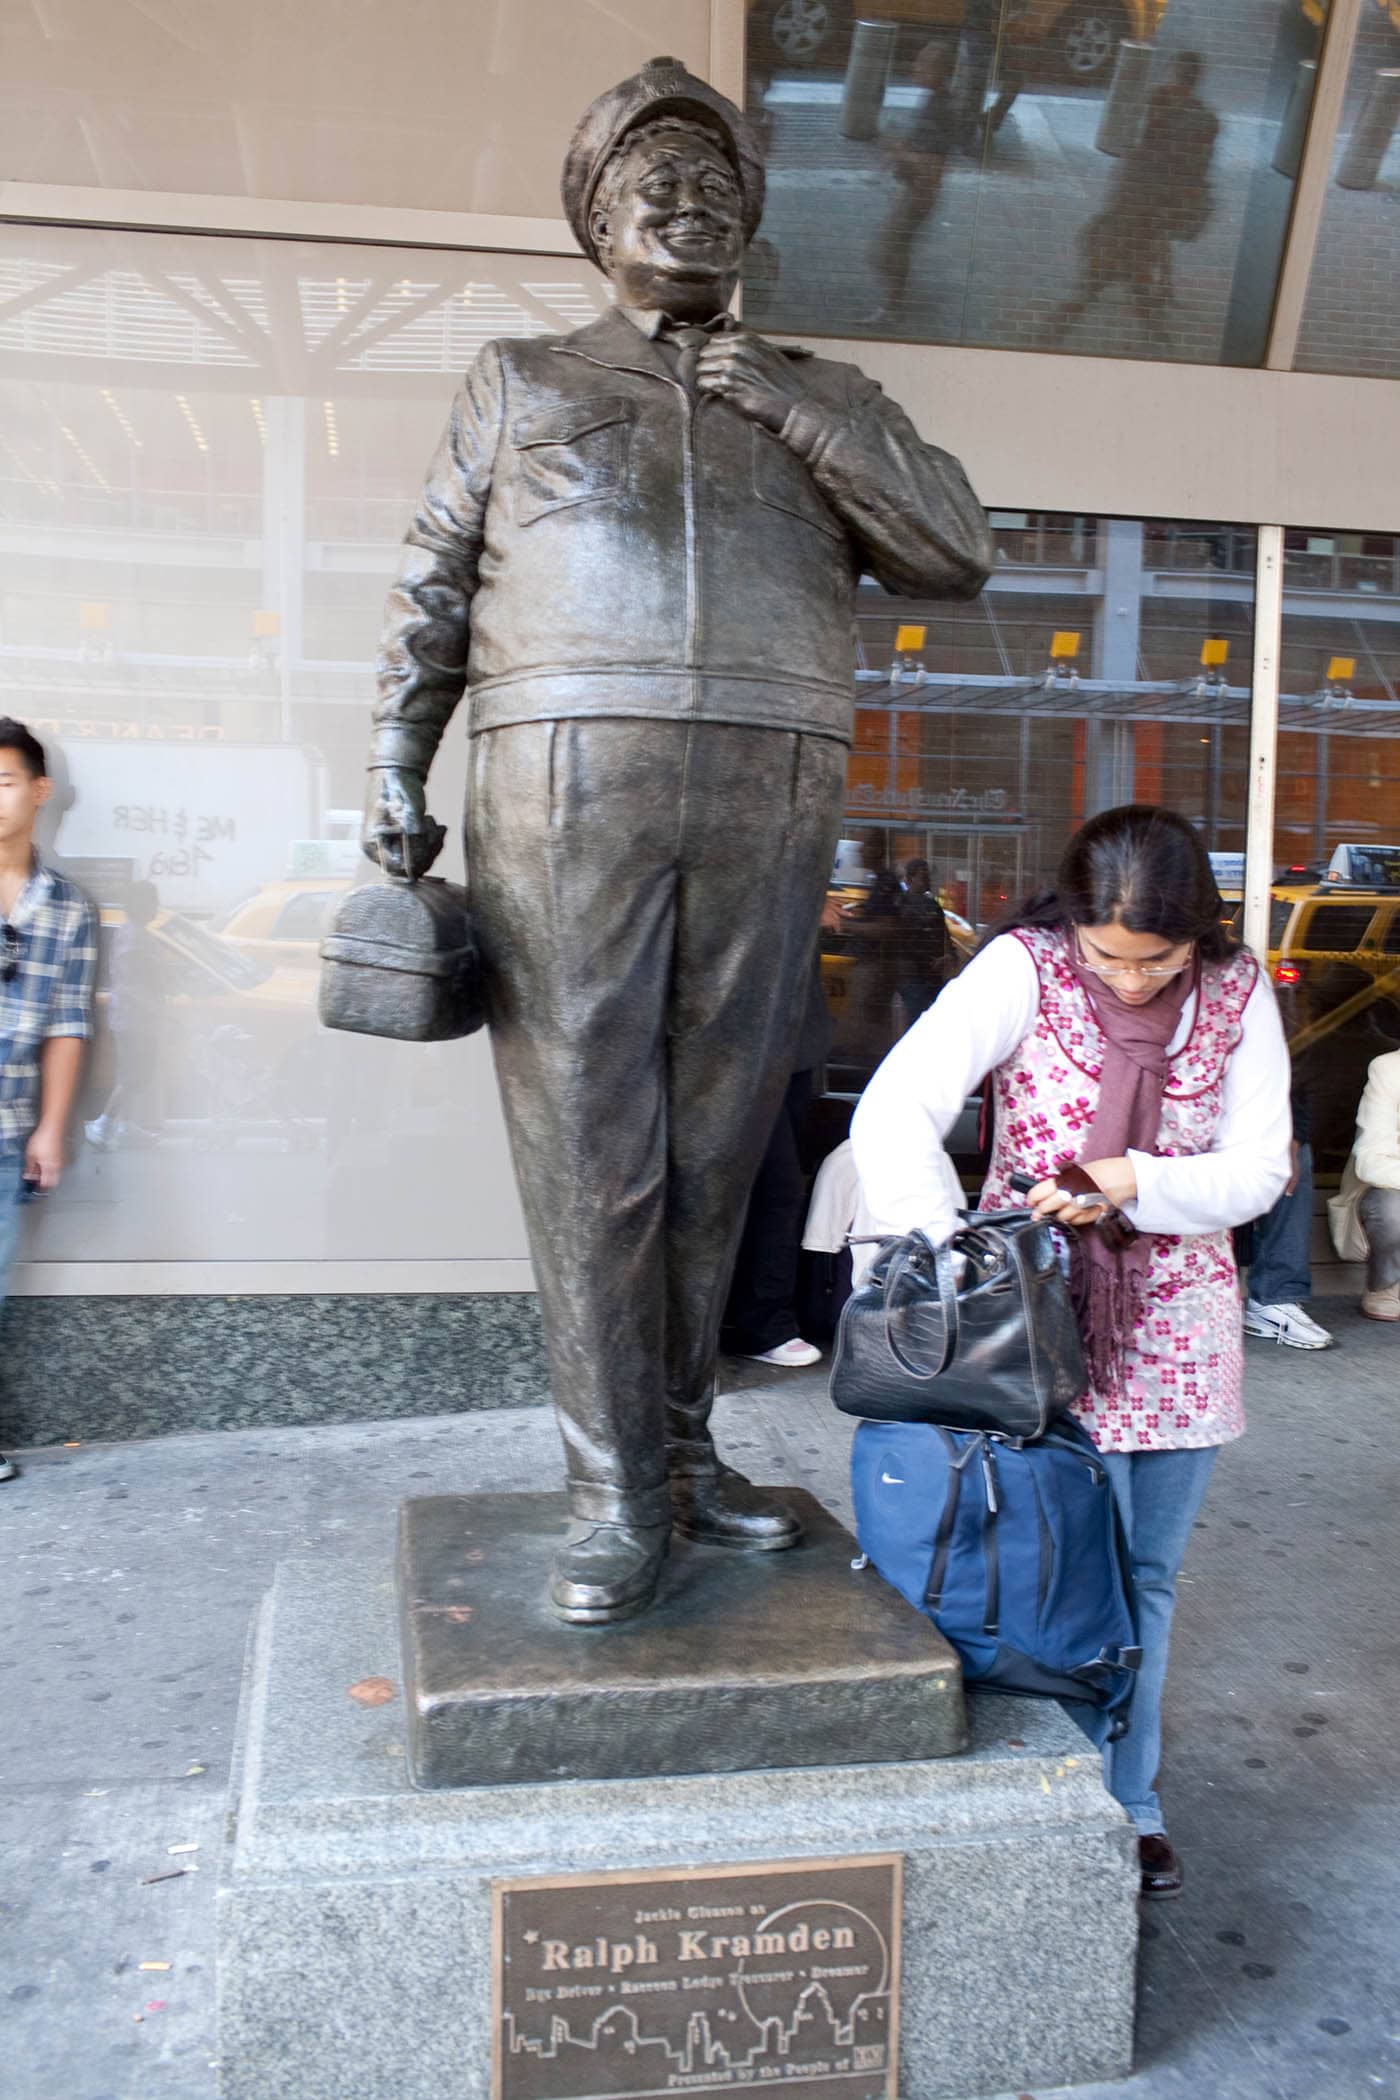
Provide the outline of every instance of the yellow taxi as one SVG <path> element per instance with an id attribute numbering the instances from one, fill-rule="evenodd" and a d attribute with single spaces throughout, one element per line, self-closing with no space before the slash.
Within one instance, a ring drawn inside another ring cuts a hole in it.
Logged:
<path id="1" fill-rule="evenodd" d="M 1007 0 L 1002 12 L 1003 34 L 1028 70 L 1084 81 L 1102 80 L 1111 73 L 1119 43 L 1125 39 L 1148 41 L 1157 34 L 1168 0 Z M 874 0 L 856 8 L 853 0 L 751 0 L 750 21 L 769 60 L 780 65 L 843 63 L 854 19 L 889 22 L 934 36 L 959 33 L 965 22 L 964 0 Z"/>
<path id="2" fill-rule="evenodd" d="M 325 876 L 266 883 L 227 912 L 215 929 L 234 950 L 269 968 L 313 969 L 319 966 L 319 945 L 340 898 L 353 886 L 349 877 Z"/>
<path id="3" fill-rule="evenodd" d="M 1326 23 L 1330 0 L 1299 0 L 1302 14 L 1312 23 L 1320 28 Z M 1400 31 L 1400 0 L 1373 0 L 1373 4 L 1382 10 L 1396 29 Z"/>
<path id="4" fill-rule="evenodd" d="M 161 910 L 151 919 L 138 964 L 124 972 L 118 935 L 126 916 L 120 908 L 105 905 L 100 912 L 96 1038 L 84 1081 L 85 1112 L 95 1113 L 110 1099 L 121 1077 L 122 1043 L 112 1024 L 124 1022 L 136 1056 L 160 1066 L 158 1090 L 164 1115 L 184 1124 L 197 1143 L 201 1128 L 216 1119 L 231 1124 L 308 1122 L 324 1113 L 323 1091 L 317 1072 L 316 980 L 301 967 L 288 967 L 285 954 L 266 962 L 203 923 L 175 911 Z"/>
<path id="5" fill-rule="evenodd" d="M 1275 884 L 1271 891 L 1267 958 L 1270 975 L 1278 991 L 1294 1058 L 1359 1023 L 1372 1028 L 1390 1020 L 1390 1006 L 1400 1007 L 1400 887 L 1372 888 L 1308 880 Z M 1237 903 L 1228 924 L 1238 937 L 1241 931 L 1242 909 Z"/>

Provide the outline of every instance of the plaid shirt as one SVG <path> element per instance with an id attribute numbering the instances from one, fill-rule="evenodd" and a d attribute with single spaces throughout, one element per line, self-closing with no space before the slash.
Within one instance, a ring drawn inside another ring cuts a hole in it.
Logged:
<path id="1" fill-rule="evenodd" d="M 30 878 L 20 893 L 8 922 L 0 922 L 0 973 L 11 960 L 19 962 L 15 977 L 7 983 L 0 977 L 0 1154 L 23 1146 L 40 1118 L 40 1052 L 44 1042 L 55 1037 L 89 1038 L 92 1033 L 92 994 L 97 952 L 97 918 L 85 895 L 63 877 L 36 860 Z M 11 939 L 6 927 L 18 934 L 18 943 Z"/>

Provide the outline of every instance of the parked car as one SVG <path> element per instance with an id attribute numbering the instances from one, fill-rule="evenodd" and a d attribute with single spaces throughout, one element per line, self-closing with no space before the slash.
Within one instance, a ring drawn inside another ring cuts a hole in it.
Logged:
<path id="1" fill-rule="evenodd" d="M 265 884 L 238 903 L 213 928 L 230 947 L 258 963 L 272 967 L 319 969 L 319 946 L 341 897 L 353 886 L 349 877 L 317 877 Z"/>
<path id="2" fill-rule="evenodd" d="M 1400 844 L 1342 842 L 1334 848 L 1323 879 L 1330 884 L 1392 887 L 1400 884 Z"/>
<path id="3" fill-rule="evenodd" d="M 1105 80 L 1111 73 L 1119 43 L 1127 38 L 1150 41 L 1157 33 L 1168 0 L 1009 0 L 1004 13 L 1005 34 L 1014 47 L 1019 70 L 1029 77 L 1065 78 L 1086 82 Z M 855 0 L 751 0 L 750 19 L 763 56 L 771 65 L 844 65 L 855 19 L 887 21 L 928 37 L 957 34 L 963 25 L 963 0 L 874 0 L 871 6 L 855 6 Z"/>

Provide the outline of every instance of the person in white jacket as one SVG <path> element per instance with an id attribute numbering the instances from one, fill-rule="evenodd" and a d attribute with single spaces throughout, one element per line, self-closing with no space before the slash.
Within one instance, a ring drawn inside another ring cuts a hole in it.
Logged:
<path id="1" fill-rule="evenodd" d="M 1075 1411 L 1105 1456 L 1127 1535 L 1143 1654 L 1127 1736 L 1103 1747 L 1106 1782 L 1137 1824 L 1144 1896 L 1175 1896 L 1182 1878 L 1154 1786 L 1160 1754 L 1160 1708 L 1177 1574 L 1219 1447 L 1242 1433 L 1242 1313 L 1229 1229 L 1268 1210 L 1284 1187 L 1290 1167 L 1289 1059 L 1274 995 L 1253 957 L 1228 941 L 1209 859 L 1193 826 L 1167 809 L 1133 804 L 1097 815 L 1070 842 L 1053 888 L 1017 911 L 891 1052 L 869 1085 L 852 1122 L 852 1144 L 869 1207 L 885 1230 L 947 1240 L 957 1225 L 943 1142 L 968 1094 L 988 1074 L 996 1128 L 982 1208 L 1012 1207 L 1011 1174 L 1032 1175 L 1031 1207 L 1071 1229 L 1093 1224 L 1100 1191 L 1138 1230 L 1121 1252 L 1095 1232 L 1073 1233 L 1072 1278 L 1091 1380 Z M 1055 1177 L 1082 1166 L 1088 1191 L 1063 1191 Z"/>
<path id="2" fill-rule="evenodd" d="M 1369 1066 L 1367 1083 L 1358 1109 L 1356 1142 L 1338 1194 L 1330 1203 L 1334 1241 L 1343 1259 L 1366 1259 L 1367 1285 L 1360 1302 L 1361 1314 L 1375 1320 L 1400 1322 L 1400 1053 L 1400 1049 L 1378 1056 Z"/>

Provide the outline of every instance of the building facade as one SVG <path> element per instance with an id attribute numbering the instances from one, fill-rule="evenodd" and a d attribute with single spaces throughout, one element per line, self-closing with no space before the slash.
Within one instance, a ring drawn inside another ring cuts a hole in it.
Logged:
<path id="1" fill-rule="evenodd" d="M 210 7 L 187 32 L 140 11 L 69 0 L 11 23 L 4 103 L 11 178 L 0 185 L 0 704 L 45 738 L 59 785 L 46 846 L 100 902 L 110 961 L 71 1172 L 27 1221 L 9 1354 L 25 1430 L 121 1434 L 148 1419 L 114 1392 L 59 1423 L 32 1370 L 101 1330 L 135 1393 L 156 1336 L 181 1328 L 188 1423 L 239 1418 L 216 1369 L 203 1405 L 195 1356 L 215 1363 L 251 1304 L 276 1361 L 372 1333 L 377 1306 L 410 1299 L 441 1355 L 442 1405 L 520 1393 L 502 1366 L 530 1361 L 529 1264 L 485 1039 L 422 1049 L 326 1035 L 315 1021 L 316 949 L 326 914 L 360 869 L 356 839 L 377 627 L 398 544 L 460 371 L 488 338 L 572 329 L 604 309 L 605 284 L 577 253 L 556 201 L 563 142 L 588 97 L 665 48 L 748 104 L 768 135 L 771 198 L 743 295 L 756 323 L 858 361 L 965 463 L 995 525 L 998 567 L 979 602 L 918 606 L 862 588 L 846 825 L 822 949 L 836 1032 L 828 1086 L 848 1102 L 915 1008 L 908 963 L 862 909 L 879 875 L 924 858 L 963 951 L 1009 900 L 1043 880 L 1084 816 L 1125 798 L 1167 800 L 1202 825 L 1229 906 L 1280 982 L 1326 1175 L 1339 1173 L 1367 1060 L 1400 1040 L 1400 158 L 1394 93 L 1400 13 L 1391 0 L 1179 0 L 965 9 L 961 0 L 887 0 L 874 29 L 831 0 L 639 0 L 604 10 L 567 0 L 417 0 L 413 9 Z M 327 1410 L 374 1414 L 408 1383 L 389 1343 L 378 1394 L 321 1367 Z M 916 156 L 930 45 L 945 52 L 941 154 Z M 432 807 L 455 825 L 467 768 L 460 729 L 434 771 Z"/>

